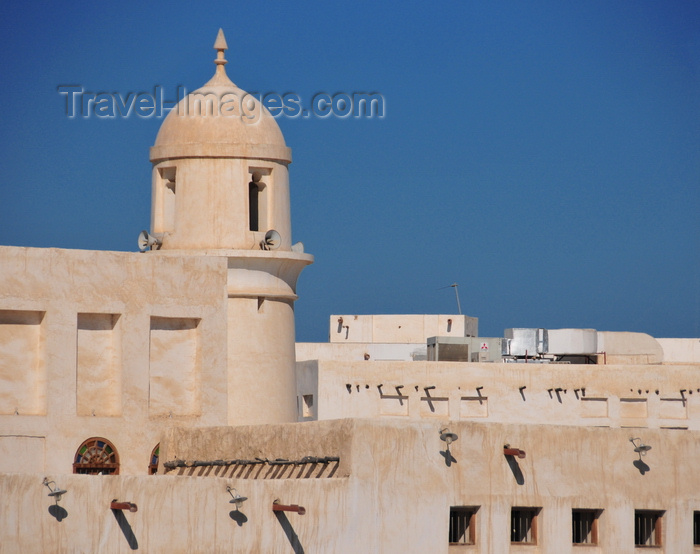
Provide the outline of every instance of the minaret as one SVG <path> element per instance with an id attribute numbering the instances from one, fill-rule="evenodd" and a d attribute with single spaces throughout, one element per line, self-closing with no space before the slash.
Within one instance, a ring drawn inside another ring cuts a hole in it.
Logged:
<path id="1" fill-rule="evenodd" d="M 161 240 L 160 253 L 226 257 L 228 270 L 227 287 L 228 325 L 227 340 L 229 423 L 236 425 L 296 421 L 295 344 L 293 303 L 296 299 L 296 282 L 301 270 L 314 259 L 297 246 L 292 251 L 288 166 L 291 161 L 291 153 L 275 120 L 258 100 L 236 86 L 225 73 L 227 46 L 223 31 L 219 30 L 214 47 L 217 53 L 215 74 L 203 87 L 189 94 L 165 118 L 149 156 L 153 165 L 151 232 Z"/>

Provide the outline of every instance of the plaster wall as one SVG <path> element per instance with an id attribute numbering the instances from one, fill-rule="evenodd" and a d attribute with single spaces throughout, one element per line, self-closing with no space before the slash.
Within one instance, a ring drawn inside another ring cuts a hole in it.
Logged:
<path id="1" fill-rule="evenodd" d="M 597 339 L 598 352 L 604 352 L 608 364 L 622 363 L 637 364 L 661 364 L 664 360 L 664 352 L 662 347 L 656 339 L 646 333 L 624 332 L 605 332 L 599 331 Z"/>
<path id="2" fill-rule="evenodd" d="M 122 473 L 145 473 L 160 432 L 171 425 L 209 425 L 296 421 L 293 304 L 298 273 L 314 259 L 310 255 L 292 252 L 251 250 L 153 251 L 148 254 L 0 247 L 0 283 L 0 449 L 6 451 L 32 449 L 32 468 L 41 460 L 48 471 L 69 471 L 78 446 L 91 436 L 104 437 L 113 443 L 119 453 Z M 23 471 L 28 456 L 9 456 L 3 467 L 8 471 Z M 40 438 L 42 442 L 18 443 L 16 437 Z"/>
<path id="3" fill-rule="evenodd" d="M 45 346 L 46 327 L 44 323 L 45 312 L 34 310 L 0 310 L 0 351 L 4 354 L 0 360 L 0 414 L 11 414 L 16 415 L 20 413 L 36 415 L 44 415 L 46 411 L 47 396 L 46 398 L 47 378 Z"/>
<path id="4" fill-rule="evenodd" d="M 401 360 L 405 361 L 422 360 L 427 359 L 427 344 L 406 343 L 404 344 L 396 343 L 296 343 L 296 361 L 318 360 L 353 361 L 376 360 Z"/>
<path id="5" fill-rule="evenodd" d="M 296 421 L 294 345 L 294 314 L 291 300 L 275 299 L 233 297 L 227 300 L 228 322 L 229 383 L 228 388 L 229 424 L 244 424 L 275 423 Z"/>
<path id="6" fill-rule="evenodd" d="M 424 362 L 358 362 L 309 361 L 298 363 L 297 395 L 315 394 L 315 419 L 362 418 L 397 418 L 408 420 L 449 418 L 455 420 L 507 423 L 514 421 L 531 424 L 611 427 L 672 428 L 700 430 L 700 379 L 697 365 L 640 366 L 628 365 L 594 365 Z"/>
<path id="7" fill-rule="evenodd" d="M 667 338 L 655 339 L 661 346 L 663 350 L 664 363 L 679 363 L 686 364 L 691 363 L 696 364 L 700 363 L 700 339 L 696 338 L 679 339 Z"/>
<path id="8" fill-rule="evenodd" d="M 22 471 L 28 462 L 35 468 L 39 459 L 48 471 L 69 471 L 78 446 L 90 437 L 102 437 L 112 442 L 120 456 L 122 474 L 145 473 L 161 430 L 173 425 L 211 425 L 296 421 L 293 302 L 298 273 L 314 259 L 310 255 L 285 251 L 268 252 L 259 250 L 161 251 L 130 253 L 0 247 L 0 389 L 0 451 L 33 451 L 31 463 L 26 455 L 10 456 L 3 465 L 6 471 Z M 17 443 L 17 437 L 40 438 L 42 442 Z"/>
<path id="9" fill-rule="evenodd" d="M 334 343 L 409 343 L 425 344 L 429 336 L 478 336 L 478 319 L 463 315 L 407 314 L 401 315 L 330 315 L 329 342 Z"/>
<path id="10" fill-rule="evenodd" d="M 280 456 L 318 455 L 329 449 L 339 454 L 344 470 L 326 478 L 224 478 L 211 471 L 199 475 L 113 476 L 48 475 L 67 491 L 59 503 L 61 513 L 41 483 L 42 475 L 0 475 L 0 493 L 10 508 L 0 520 L 3 551 L 126 552 L 136 548 L 150 552 L 324 552 L 441 553 L 461 552 L 494 554 L 528 552 L 558 554 L 585 551 L 621 554 L 639 552 L 634 546 L 634 510 L 663 511 L 663 546 L 655 551 L 671 553 L 692 552 L 693 512 L 700 510 L 697 494 L 700 479 L 691 464 L 676 463 L 700 456 L 697 433 L 690 431 L 646 430 L 639 435 L 654 448 L 642 459 L 633 452 L 629 430 L 555 426 L 486 424 L 445 420 L 408 422 L 353 420 L 277 426 L 176 430 L 163 439 L 164 448 L 182 458 Z M 447 545 L 450 506 L 476 506 L 476 544 L 457 548 Z M 510 544 L 510 509 L 518 506 L 539 508 L 537 545 Z M 574 547 L 571 543 L 571 509 L 600 509 L 598 546 Z M 276 516 L 271 507 L 274 501 L 305 506 L 306 515 L 287 512 Z M 108 506 L 112 499 L 137 503 L 138 511 L 114 513 Z M 438 430 L 444 425 L 459 436 L 447 452 Z M 237 513 L 230 503 L 229 485 L 248 498 Z M 526 451 L 525 459 L 510 459 L 503 454 L 504 443 Z"/>
<path id="11" fill-rule="evenodd" d="M 121 314 L 91 314 L 81 313 L 77 317 L 76 388 L 77 414 L 81 416 L 120 416 L 122 412 L 122 355 L 123 347 L 121 343 L 122 329 L 120 322 Z"/>
<path id="12" fill-rule="evenodd" d="M 214 425 L 227 423 L 226 290 L 227 270 L 226 259 L 210 257 L 156 256 L 148 254 L 0 247 L 0 283 L 0 382 L 4 383 L 0 395 L 0 447 L 3 471 L 42 470 L 70 474 L 75 453 L 82 441 L 95 435 L 112 441 L 120 454 L 122 474 L 145 473 L 151 451 L 159 441 L 162 430 L 172 425 Z M 180 334 L 173 343 L 162 335 Z"/>

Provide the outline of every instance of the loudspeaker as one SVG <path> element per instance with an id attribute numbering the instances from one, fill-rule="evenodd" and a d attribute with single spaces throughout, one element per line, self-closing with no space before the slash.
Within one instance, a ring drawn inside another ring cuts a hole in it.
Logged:
<path id="1" fill-rule="evenodd" d="M 153 249 L 154 245 L 158 250 L 162 244 L 162 240 L 149 234 L 145 229 L 139 234 L 138 239 L 138 248 L 140 252 L 144 252 L 148 249 Z"/>
<path id="2" fill-rule="evenodd" d="M 266 250 L 274 250 L 278 248 L 281 244 L 281 236 L 276 230 L 272 229 L 266 232 L 264 239 L 260 243 L 261 249 Z"/>

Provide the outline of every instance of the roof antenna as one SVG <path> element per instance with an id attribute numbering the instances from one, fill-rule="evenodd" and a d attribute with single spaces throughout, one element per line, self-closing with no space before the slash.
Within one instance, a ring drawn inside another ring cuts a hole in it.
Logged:
<path id="1" fill-rule="evenodd" d="M 440 290 L 452 287 L 455 291 L 458 310 L 458 315 L 462 315 L 460 302 L 458 292 L 458 285 L 457 283 L 453 283 L 453 284 L 443 287 L 437 290 Z"/>

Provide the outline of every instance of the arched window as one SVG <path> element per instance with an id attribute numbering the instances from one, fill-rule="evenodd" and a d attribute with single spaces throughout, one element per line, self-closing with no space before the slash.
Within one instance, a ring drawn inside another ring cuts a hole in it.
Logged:
<path id="1" fill-rule="evenodd" d="M 258 185 L 255 180 L 255 174 L 252 181 L 249 184 L 249 230 L 254 231 L 259 231 L 259 190 Z"/>
<path id="2" fill-rule="evenodd" d="M 153 450 L 151 454 L 150 461 L 148 468 L 148 474 L 153 475 L 157 473 L 158 468 L 159 454 L 159 450 L 160 444 L 158 443 Z"/>
<path id="3" fill-rule="evenodd" d="M 268 227 L 268 194 L 267 189 L 271 175 L 270 170 L 260 169 L 250 169 L 251 179 L 249 183 L 248 197 L 249 217 L 249 231 L 265 231 Z"/>
<path id="4" fill-rule="evenodd" d="M 115 448 L 111 442 L 103 438 L 98 437 L 94 437 L 83 442 L 76 453 L 73 468 L 74 474 L 102 474 L 115 475 L 119 474 L 119 457 Z"/>

